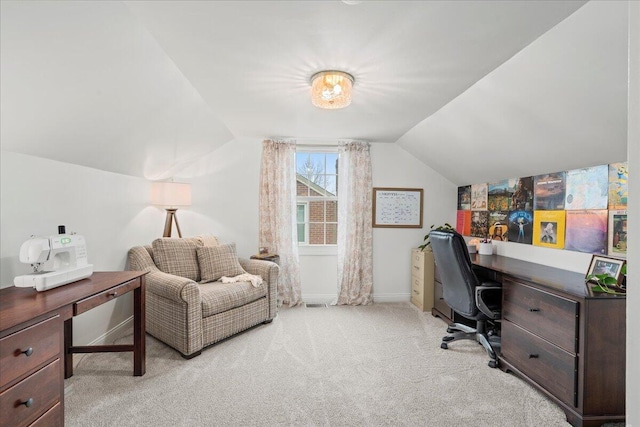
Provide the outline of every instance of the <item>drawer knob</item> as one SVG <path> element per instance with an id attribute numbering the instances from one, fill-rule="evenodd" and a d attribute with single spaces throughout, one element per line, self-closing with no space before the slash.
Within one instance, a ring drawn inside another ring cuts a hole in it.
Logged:
<path id="1" fill-rule="evenodd" d="M 113 297 L 117 297 L 118 293 L 117 291 L 114 291 L 108 294 Z"/>
<path id="2" fill-rule="evenodd" d="M 28 357 L 32 355 L 33 353 L 33 349 L 34 348 L 30 347 L 29 348 L 23 351 L 20 352 L 24 354 Z"/>
<path id="3" fill-rule="evenodd" d="M 537 308 L 529 308 L 528 310 L 531 312 L 538 312 L 541 310 Z"/>
<path id="4" fill-rule="evenodd" d="M 34 401 L 33 398 L 30 398 L 23 402 L 20 402 L 21 405 L 25 405 L 26 407 L 30 407 L 32 406 Z"/>
<path id="5" fill-rule="evenodd" d="M 537 354 L 529 354 L 529 358 L 532 359 L 538 358 L 540 356 Z"/>

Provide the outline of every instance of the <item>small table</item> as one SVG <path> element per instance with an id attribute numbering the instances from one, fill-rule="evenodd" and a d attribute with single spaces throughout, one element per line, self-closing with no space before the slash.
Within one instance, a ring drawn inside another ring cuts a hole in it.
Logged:
<path id="1" fill-rule="evenodd" d="M 272 254 L 266 253 L 268 254 L 261 254 L 251 255 L 250 259 L 266 261 L 275 262 L 273 263 L 279 264 L 279 259 L 280 259 L 278 254 Z"/>

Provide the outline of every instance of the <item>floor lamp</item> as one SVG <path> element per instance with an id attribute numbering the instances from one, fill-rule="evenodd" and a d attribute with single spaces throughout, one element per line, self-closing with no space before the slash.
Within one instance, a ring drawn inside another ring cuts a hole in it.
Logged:
<path id="1" fill-rule="evenodd" d="M 164 207 L 167 213 L 164 230 L 163 237 L 171 237 L 172 231 L 172 225 L 174 221 L 179 237 L 182 237 L 176 214 L 178 207 L 187 206 L 191 206 L 191 185 L 187 183 L 167 182 L 152 182 L 151 197 L 152 204 Z"/>

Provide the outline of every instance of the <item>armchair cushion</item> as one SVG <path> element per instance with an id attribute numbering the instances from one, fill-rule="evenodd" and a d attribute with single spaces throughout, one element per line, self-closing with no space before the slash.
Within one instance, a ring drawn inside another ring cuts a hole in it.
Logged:
<path id="1" fill-rule="evenodd" d="M 208 283 L 200 285 L 200 290 L 202 302 L 202 315 L 204 318 L 242 306 L 264 297 L 267 293 L 267 287 L 263 285 L 255 287 L 249 282 L 236 282 L 227 284 L 219 283 Z"/>
<path id="2" fill-rule="evenodd" d="M 232 277 L 247 273 L 240 264 L 237 256 L 235 243 L 214 246 L 202 246 L 197 248 L 197 257 L 201 272 L 202 283 L 205 283 L 219 280 L 222 276 Z"/>
<path id="3" fill-rule="evenodd" d="M 169 274 L 187 278 L 194 281 L 200 281 L 200 273 L 196 249 L 198 247 L 196 242 L 192 239 L 184 239 L 158 238 L 152 242 L 153 259 L 159 270 Z"/>

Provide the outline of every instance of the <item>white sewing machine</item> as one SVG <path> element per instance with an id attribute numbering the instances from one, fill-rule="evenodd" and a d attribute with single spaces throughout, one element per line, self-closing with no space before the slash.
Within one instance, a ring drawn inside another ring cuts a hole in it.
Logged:
<path id="1" fill-rule="evenodd" d="M 45 237 L 33 237 L 22 244 L 20 251 L 20 261 L 29 264 L 33 267 L 33 273 L 15 277 L 14 285 L 18 287 L 35 287 L 37 291 L 43 291 L 83 279 L 93 275 L 93 265 L 87 263 L 87 254 L 85 241 L 83 236 L 72 234 L 59 234 Z"/>

